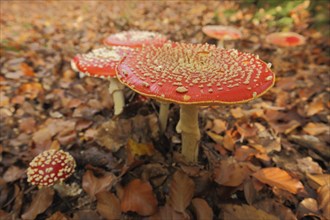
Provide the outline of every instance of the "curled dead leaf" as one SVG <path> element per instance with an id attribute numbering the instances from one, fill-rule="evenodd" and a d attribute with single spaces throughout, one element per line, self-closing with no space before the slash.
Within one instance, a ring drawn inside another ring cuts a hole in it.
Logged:
<path id="1" fill-rule="evenodd" d="M 104 176 L 99 178 L 94 176 L 93 172 L 91 170 L 87 170 L 83 177 L 82 182 L 82 186 L 85 192 L 93 199 L 95 199 L 95 195 L 100 192 L 105 190 L 109 190 L 112 186 L 116 180 L 116 176 L 114 174 L 110 173 Z"/>
<path id="2" fill-rule="evenodd" d="M 169 203 L 173 208 L 175 210 L 179 212 L 184 213 L 186 208 L 188 207 L 194 194 L 195 186 L 195 184 L 192 179 L 189 178 L 186 174 L 181 171 L 176 171 L 178 172 L 175 172 L 172 178 L 170 186 L 169 199 Z"/>
<path id="3" fill-rule="evenodd" d="M 22 219 L 27 220 L 34 219 L 36 218 L 38 214 L 43 213 L 52 203 L 53 202 L 54 190 L 50 188 L 43 188 L 39 190 L 38 190 L 37 194 L 33 197 L 31 204 L 21 217 Z"/>
<path id="4" fill-rule="evenodd" d="M 319 207 L 322 211 L 324 217 L 326 218 L 330 217 L 330 184 L 326 184 L 322 186 L 317 190 L 318 196 L 318 201 Z"/>
<path id="5" fill-rule="evenodd" d="M 124 212 L 132 211 L 137 213 L 140 215 L 144 216 L 148 216 L 154 214 L 157 210 L 157 205 L 158 203 L 153 191 L 152 187 L 149 182 L 145 182 L 140 180 L 141 179 L 133 179 L 128 185 L 124 187 L 123 196 L 121 200 L 121 210 Z"/>
<path id="6" fill-rule="evenodd" d="M 206 201 L 204 199 L 198 198 L 196 198 L 192 200 L 192 204 L 195 212 L 196 218 L 198 220 L 212 220 L 213 218 L 213 211 Z"/>
<path id="7" fill-rule="evenodd" d="M 101 216 L 108 220 L 115 220 L 120 219 L 121 215 L 120 206 L 120 202 L 119 200 L 113 193 L 105 191 L 103 191 L 96 194 L 97 204 L 97 211 L 99 212 Z"/>
<path id="8" fill-rule="evenodd" d="M 222 208 L 221 219 L 226 220 L 245 220 L 249 219 L 264 220 L 279 220 L 279 218 L 264 211 L 248 205 L 244 205 L 240 206 L 241 205 L 235 205 L 229 204 L 222 206 Z"/>
<path id="9" fill-rule="evenodd" d="M 275 167 L 272 167 L 268 168 L 264 168 L 259 170 L 252 175 L 260 181 L 274 187 L 274 186 L 288 191 L 294 194 L 295 194 L 304 189 L 304 187 L 302 183 L 297 179 L 296 179 L 289 175 L 289 173 L 279 168 Z"/>

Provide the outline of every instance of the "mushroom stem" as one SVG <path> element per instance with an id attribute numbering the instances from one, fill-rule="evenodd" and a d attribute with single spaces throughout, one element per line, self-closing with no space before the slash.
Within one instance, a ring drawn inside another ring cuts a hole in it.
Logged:
<path id="1" fill-rule="evenodd" d="M 116 78 L 110 78 L 109 93 L 113 96 L 114 106 L 114 115 L 118 115 L 122 113 L 125 103 L 124 94 L 123 96 L 123 91 L 122 91 L 124 87 Z"/>
<path id="2" fill-rule="evenodd" d="M 220 40 L 218 40 L 217 45 L 217 47 L 222 48 L 224 48 L 224 40 L 222 39 Z"/>
<path id="3" fill-rule="evenodd" d="M 200 137 L 201 137 L 198 122 L 198 107 L 193 105 L 181 105 L 180 114 L 180 126 L 182 133 L 182 153 L 185 158 L 188 162 L 197 162 L 198 158 L 198 153 Z"/>
<path id="4" fill-rule="evenodd" d="M 159 113 L 160 129 L 162 135 L 165 131 L 167 126 L 168 116 L 169 108 L 170 104 L 165 102 L 160 102 L 160 109 Z"/>

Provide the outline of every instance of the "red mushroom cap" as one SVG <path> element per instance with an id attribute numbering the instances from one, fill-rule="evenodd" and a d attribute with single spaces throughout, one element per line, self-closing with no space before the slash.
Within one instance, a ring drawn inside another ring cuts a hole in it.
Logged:
<path id="1" fill-rule="evenodd" d="M 270 64 L 266 64 L 256 56 L 251 54 L 240 52 L 234 49 L 229 50 L 218 48 L 213 45 L 203 44 L 167 43 L 158 48 L 151 46 L 135 50 L 120 61 L 117 67 L 117 78 L 123 83 L 140 94 L 161 100 L 184 104 L 196 104 L 239 103 L 246 102 L 263 94 L 274 85 L 275 74 L 270 69 Z"/>
<path id="2" fill-rule="evenodd" d="M 143 46 L 144 45 L 149 45 L 160 46 L 166 42 L 167 41 L 167 37 L 159 33 L 146 31 L 125 31 L 119 33 L 113 34 L 104 39 L 104 44 L 108 46 L 126 46 L 132 48 L 139 48 Z"/>
<path id="3" fill-rule="evenodd" d="M 133 50 L 127 47 L 113 47 L 111 48 L 103 48 L 95 49 L 90 52 L 86 54 L 81 54 L 77 55 L 72 59 L 71 64 L 72 68 L 76 71 L 81 72 L 89 76 L 104 78 L 115 78 L 116 76 L 115 72 L 115 68 L 118 63 L 123 56 Z"/>
<path id="4" fill-rule="evenodd" d="M 272 33 L 266 36 L 266 40 L 267 42 L 278 46 L 285 47 L 292 47 L 301 45 L 305 43 L 305 37 L 299 34 L 292 32 L 275 32 L 277 33 Z"/>
<path id="5" fill-rule="evenodd" d="M 242 34 L 237 28 L 229 26 L 213 25 L 207 25 L 202 28 L 202 31 L 208 36 L 219 40 L 223 39 L 224 40 L 231 40 L 240 39 L 242 36 Z"/>
<path id="6" fill-rule="evenodd" d="M 71 175 L 73 174 L 76 164 L 74 158 L 68 153 L 61 150 L 55 150 L 51 149 L 43 152 L 35 157 L 30 163 L 30 165 L 27 170 L 28 182 L 32 184 L 32 185 L 36 185 L 40 187 L 47 186 L 52 186 L 58 182 L 62 182 Z"/>

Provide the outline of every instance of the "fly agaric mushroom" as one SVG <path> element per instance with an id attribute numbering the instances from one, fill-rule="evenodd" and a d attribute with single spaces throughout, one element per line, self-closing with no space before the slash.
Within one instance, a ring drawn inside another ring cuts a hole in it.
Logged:
<path id="1" fill-rule="evenodd" d="M 198 148 L 200 137 L 200 133 L 198 123 L 198 105 L 206 105 L 243 103 L 259 97 L 272 87 L 275 81 L 275 76 L 270 69 L 270 65 L 265 63 L 259 59 L 259 57 L 251 54 L 240 52 L 234 49 L 227 50 L 219 48 L 213 45 L 203 44 L 167 43 L 158 48 L 151 46 L 135 50 L 122 59 L 117 67 L 117 77 L 121 82 L 137 92 L 143 95 L 154 98 L 158 100 L 181 104 L 180 115 L 180 127 L 182 131 L 182 153 L 189 162 L 196 162 L 198 158 Z"/>
<path id="2" fill-rule="evenodd" d="M 147 31 L 136 31 L 130 30 L 132 31 L 126 31 L 113 34 L 104 39 L 104 44 L 108 46 L 126 46 L 132 48 L 139 48 L 143 46 L 141 45 L 149 45 L 160 46 L 166 42 L 167 41 L 167 37 L 159 33 Z"/>
<path id="3" fill-rule="evenodd" d="M 46 151 L 45 151 L 38 155 L 31 161 L 27 170 L 28 182 L 39 187 L 51 186 L 63 181 L 73 174 L 76 164 L 74 158 L 68 153 L 61 150 L 57 150 L 51 149 Z"/>
<path id="4" fill-rule="evenodd" d="M 152 45 L 156 47 L 162 46 L 167 40 L 167 37 L 159 33 L 147 31 L 135 31 L 131 30 L 133 31 L 126 31 L 113 34 L 104 39 L 104 44 L 108 46 L 124 46 L 132 48 L 140 48 L 144 45 Z M 165 130 L 167 126 L 168 114 L 169 108 L 169 104 L 165 102 L 160 102 L 160 110 L 159 114 L 160 128 L 162 134 Z"/>
<path id="5" fill-rule="evenodd" d="M 237 28 L 229 26 L 215 25 L 207 25 L 203 27 L 202 30 L 206 35 L 212 38 L 219 40 L 218 42 L 218 46 L 224 48 L 224 41 L 227 40 L 233 40 L 240 39 L 242 36 L 242 34 Z"/>
<path id="6" fill-rule="evenodd" d="M 126 47 L 114 47 L 110 48 L 102 48 L 96 49 L 86 54 L 80 54 L 74 57 L 71 62 L 72 69 L 73 69 L 89 76 L 104 78 L 108 79 L 110 81 L 109 90 L 110 94 L 113 96 L 114 104 L 114 115 L 119 115 L 123 110 L 125 103 L 123 91 L 124 86 L 116 79 L 115 68 L 118 63 L 123 56 L 133 50 L 133 49 Z"/>
<path id="7" fill-rule="evenodd" d="M 266 42 L 279 46 L 284 47 L 293 47 L 305 44 L 305 37 L 299 34 L 292 32 L 274 32 L 276 33 L 272 33 L 266 36 Z"/>

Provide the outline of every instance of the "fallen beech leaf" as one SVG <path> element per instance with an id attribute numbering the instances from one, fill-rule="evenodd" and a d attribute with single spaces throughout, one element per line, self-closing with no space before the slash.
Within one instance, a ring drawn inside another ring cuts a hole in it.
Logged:
<path id="1" fill-rule="evenodd" d="M 239 132 L 242 137 L 243 138 L 247 138 L 251 137 L 256 136 L 258 131 L 258 127 L 257 127 L 253 124 L 243 123 L 245 124 L 240 125 L 237 123 L 236 122 L 237 131 Z"/>
<path id="2" fill-rule="evenodd" d="M 35 76 L 35 74 L 33 70 L 29 65 L 25 63 L 21 63 L 20 66 L 20 67 L 22 71 L 25 76 Z"/>
<path id="3" fill-rule="evenodd" d="M 181 171 L 176 171 L 173 176 L 170 184 L 169 199 L 169 203 L 173 208 L 175 210 L 179 212 L 184 213 L 186 208 L 188 207 L 194 194 L 195 186 L 195 184 L 192 179 L 189 178 L 186 174 Z"/>
<path id="4" fill-rule="evenodd" d="M 25 169 L 22 169 L 16 166 L 12 166 L 4 173 L 3 178 L 6 182 L 11 182 L 17 180 L 22 177 L 22 176 L 25 172 Z"/>
<path id="5" fill-rule="evenodd" d="M 121 215 L 120 208 L 120 202 L 119 200 L 113 193 L 105 191 L 103 191 L 96 194 L 97 204 L 97 210 L 103 218 L 110 220 L 120 219 Z"/>
<path id="6" fill-rule="evenodd" d="M 296 216 L 295 215 L 290 208 L 287 207 L 282 204 L 283 203 L 278 202 L 274 199 L 267 198 L 256 203 L 254 205 L 255 208 L 260 209 L 268 213 L 277 217 L 282 220 L 297 220 Z"/>
<path id="7" fill-rule="evenodd" d="M 233 151 L 234 149 L 235 142 L 232 136 L 230 131 L 227 131 L 223 139 L 223 144 L 224 148 L 225 148 L 230 151 Z"/>
<path id="8" fill-rule="evenodd" d="M 253 172 L 250 168 L 249 163 L 244 162 L 240 162 L 238 163 L 235 159 L 231 158 L 228 158 L 228 159 L 220 161 L 220 162 L 219 166 L 214 169 L 214 181 L 221 185 L 226 186 L 231 186 L 233 187 L 238 186 L 243 183 L 246 178 Z"/>
<path id="9" fill-rule="evenodd" d="M 322 186 L 317 190 L 318 196 L 318 201 L 319 207 L 322 211 L 323 212 L 323 216 L 326 218 L 330 217 L 330 185 L 328 184 L 326 184 Z"/>
<path id="10" fill-rule="evenodd" d="M 200 198 L 196 198 L 192 200 L 192 204 L 195 211 L 196 219 L 199 220 L 212 220 L 213 218 L 213 211 L 205 200 Z"/>
<path id="11" fill-rule="evenodd" d="M 235 150 L 235 152 L 234 156 L 237 161 L 244 161 L 248 160 L 252 157 L 258 153 L 258 151 L 253 148 L 244 145 Z"/>
<path id="12" fill-rule="evenodd" d="M 69 217 L 65 216 L 64 214 L 59 211 L 56 212 L 48 218 L 45 220 L 69 220 Z"/>
<path id="13" fill-rule="evenodd" d="M 132 139 L 130 138 L 128 141 L 127 145 L 128 149 L 133 155 L 137 156 L 141 156 L 145 155 L 152 156 L 154 152 L 154 148 L 152 144 L 153 143 L 138 143 Z"/>
<path id="14" fill-rule="evenodd" d="M 132 211 L 137 213 L 140 215 L 144 216 L 148 216 L 154 214 L 157 210 L 157 200 L 154 194 L 153 195 L 152 187 L 149 182 L 145 182 L 140 180 L 141 179 L 134 179 L 125 187 L 124 188 L 123 197 L 121 200 L 121 210 L 124 212 Z"/>
<path id="15" fill-rule="evenodd" d="M 21 216 L 23 220 L 24 219 L 30 220 L 36 218 L 38 214 L 43 213 L 52 203 L 53 202 L 54 190 L 50 188 L 43 188 L 39 190 L 38 190 L 36 195 L 33 198 L 31 204 L 24 214 Z"/>
<path id="16" fill-rule="evenodd" d="M 190 215 L 185 215 L 174 210 L 170 205 L 166 204 L 165 205 L 165 206 L 159 208 L 157 213 L 156 214 L 149 217 L 148 220 L 187 220 L 192 219 L 188 216 Z"/>
<path id="17" fill-rule="evenodd" d="M 319 113 L 324 110 L 324 106 L 323 101 L 321 96 L 317 96 L 319 97 L 315 97 L 313 101 L 309 104 L 305 106 L 306 115 L 308 116 L 312 116 L 318 113 Z"/>
<path id="18" fill-rule="evenodd" d="M 330 185 L 330 174 L 326 174 L 312 175 L 308 173 L 305 175 L 307 176 L 309 185 L 314 189 L 318 189 L 320 187 L 326 185 Z"/>
<path id="19" fill-rule="evenodd" d="M 95 177 L 92 171 L 91 170 L 87 170 L 83 177 L 82 182 L 82 186 L 85 192 L 93 199 L 95 199 L 95 195 L 100 192 L 105 190 L 109 190 L 112 186 L 116 179 L 116 177 L 111 173 L 109 173 L 105 176 L 99 178 Z"/>
<path id="20" fill-rule="evenodd" d="M 250 205 L 254 202 L 257 196 L 257 192 L 256 188 L 255 188 L 252 180 L 250 179 L 248 179 L 248 180 L 244 182 L 244 187 L 243 185 L 245 200 L 246 198 L 247 203 Z"/>
<path id="21" fill-rule="evenodd" d="M 260 181 L 271 186 L 286 190 L 294 194 L 298 193 L 299 191 L 304 189 L 304 187 L 300 181 L 299 180 L 292 177 L 285 171 L 279 168 L 275 167 L 272 167 L 268 168 L 264 168 L 259 170 L 255 173 L 252 175 Z"/>
<path id="22" fill-rule="evenodd" d="M 310 135 L 318 135 L 324 133 L 329 133 L 330 131 L 330 130 L 329 126 L 323 123 L 313 123 L 312 122 L 308 123 L 305 127 L 304 125 L 303 131 L 306 133 Z"/>
<path id="23" fill-rule="evenodd" d="M 221 144 L 223 144 L 223 138 L 222 136 L 215 133 L 211 131 L 208 131 L 206 132 L 209 137 L 216 143 Z"/>
<path id="24" fill-rule="evenodd" d="M 33 132 L 33 130 L 34 132 L 36 128 L 35 125 L 36 127 L 36 122 L 34 118 L 32 117 L 26 117 L 28 118 L 23 118 L 19 120 L 19 129 L 23 132 L 28 133 L 28 134 Z"/>
<path id="25" fill-rule="evenodd" d="M 319 165 L 318 163 L 314 162 L 312 158 L 310 157 L 307 157 L 303 158 L 297 159 L 298 166 L 299 170 L 300 170 L 305 173 L 316 174 L 322 174 L 322 169 Z"/>
<path id="26" fill-rule="evenodd" d="M 306 216 L 314 215 L 312 216 L 314 216 L 318 214 L 318 205 L 316 200 L 312 198 L 307 198 L 305 199 L 299 203 L 297 210 L 297 217 L 300 219 Z"/>
<path id="27" fill-rule="evenodd" d="M 222 211 L 221 216 L 223 220 L 247 220 L 247 218 L 253 220 L 251 219 L 258 220 L 278 220 L 280 219 L 273 215 L 269 214 L 252 206 L 244 205 L 242 205 L 242 206 L 229 204 L 227 205 L 222 206 Z"/>
<path id="28" fill-rule="evenodd" d="M 214 119 L 213 122 L 213 127 L 211 128 L 211 132 L 212 131 L 217 134 L 219 134 L 224 131 L 226 130 L 226 122 L 220 119 Z"/>
<path id="29" fill-rule="evenodd" d="M 41 84 L 36 82 L 31 82 L 33 83 L 26 83 L 20 86 L 20 88 L 18 90 L 18 94 L 22 95 L 23 93 L 24 95 L 24 96 L 30 99 L 34 99 L 44 92 L 44 90 Z"/>
<path id="30" fill-rule="evenodd" d="M 0 92 L 0 107 L 4 107 L 8 106 L 10 100 L 9 100 L 8 96 L 6 96 L 4 92 Z"/>

